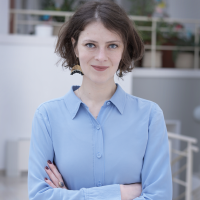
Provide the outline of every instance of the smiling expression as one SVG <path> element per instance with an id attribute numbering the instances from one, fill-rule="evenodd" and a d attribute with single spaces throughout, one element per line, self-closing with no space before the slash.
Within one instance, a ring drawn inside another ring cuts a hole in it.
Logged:
<path id="1" fill-rule="evenodd" d="M 84 30 L 80 33 L 77 45 L 75 49 L 75 53 L 79 58 L 80 65 L 84 74 L 84 78 L 90 79 L 92 82 L 99 83 L 104 83 L 112 79 L 114 79 L 114 75 L 118 68 L 120 61 L 122 57 L 123 49 L 124 47 L 122 39 L 118 34 L 105 28 L 103 24 L 99 21 L 97 22 L 93 22 L 87 25 Z M 72 37 L 72 41 L 74 44 L 74 40 Z"/>

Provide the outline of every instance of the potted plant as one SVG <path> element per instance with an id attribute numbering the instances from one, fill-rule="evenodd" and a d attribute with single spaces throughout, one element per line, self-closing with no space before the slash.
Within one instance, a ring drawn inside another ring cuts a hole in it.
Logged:
<path id="1" fill-rule="evenodd" d="M 194 34 L 189 31 L 185 31 L 184 29 L 185 29 L 183 25 L 179 23 L 176 22 L 172 23 L 168 23 L 161 20 L 162 21 L 158 23 L 157 30 L 157 45 L 176 46 L 185 47 L 183 46 L 195 47 L 194 36 Z M 192 51 L 184 51 L 184 52 L 178 49 L 179 50 L 163 50 L 162 57 L 162 67 L 165 68 L 190 68 L 195 64 L 193 63 L 194 57 L 194 52 Z M 168 31 L 164 32 L 160 30 L 165 27 Z"/>
<path id="2" fill-rule="evenodd" d="M 177 23 L 172 23 L 164 22 L 161 18 L 161 21 L 157 23 L 157 41 L 156 45 L 173 46 L 175 46 L 179 38 L 179 33 L 173 30 L 182 30 L 183 28 L 183 26 L 181 24 Z M 175 62 L 172 50 L 162 50 L 162 67 L 165 68 L 174 68 L 175 66 Z M 164 31 L 163 33 L 162 29 L 166 29 L 168 31 Z"/>
<path id="3" fill-rule="evenodd" d="M 64 0 L 62 4 L 59 4 L 57 1 L 53 0 L 42 0 L 41 2 L 41 6 L 42 10 L 59 11 L 73 11 L 75 10 L 77 6 L 74 4 L 76 4 L 76 0 Z M 41 16 L 41 20 L 46 21 L 50 21 L 63 22 L 64 24 L 65 18 L 64 16 L 55 16 L 51 17 L 47 15 L 43 15 L 45 16 Z M 53 35 L 57 35 L 59 30 L 61 26 L 54 26 Z"/>
<path id="4" fill-rule="evenodd" d="M 131 9 L 130 7 L 129 14 L 131 15 L 146 16 L 150 17 L 154 14 L 157 3 L 155 0 L 130 0 L 131 4 Z M 142 59 L 136 63 L 134 64 L 137 66 L 142 67 L 140 66 L 147 67 L 151 67 L 151 52 L 150 50 L 146 50 Z M 151 45 L 151 31 L 139 31 L 142 39 L 145 45 Z M 137 26 L 148 27 L 152 27 L 152 22 L 150 21 L 135 21 L 136 28 Z M 161 53 L 160 51 L 156 51 L 156 67 L 161 67 Z"/>
<path id="5" fill-rule="evenodd" d="M 184 51 L 176 50 L 178 51 L 174 51 L 174 55 L 175 65 L 176 68 L 193 68 L 194 66 L 194 51 Z M 195 41 L 194 34 L 189 31 L 186 31 L 186 33 L 181 35 L 180 36 L 178 42 L 177 40 L 177 45 L 182 47 L 187 46 L 187 47 L 191 47 L 195 48 L 195 46 L 200 46 L 199 44 L 195 44 Z"/>

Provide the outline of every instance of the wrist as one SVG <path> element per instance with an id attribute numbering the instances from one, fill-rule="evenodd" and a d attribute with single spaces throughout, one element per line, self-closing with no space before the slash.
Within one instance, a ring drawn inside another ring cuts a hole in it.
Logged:
<path id="1" fill-rule="evenodd" d="M 120 184 L 120 190 L 121 196 L 121 200 L 124 200 L 123 190 L 124 186 L 123 184 Z"/>

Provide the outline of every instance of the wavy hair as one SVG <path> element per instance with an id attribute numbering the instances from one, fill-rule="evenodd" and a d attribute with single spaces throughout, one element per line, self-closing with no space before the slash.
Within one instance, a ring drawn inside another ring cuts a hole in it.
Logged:
<path id="1" fill-rule="evenodd" d="M 89 23 L 96 21 L 101 21 L 107 30 L 113 31 L 120 35 L 123 41 L 124 49 L 122 54 L 122 58 L 117 69 L 116 73 L 118 77 L 123 77 L 124 74 L 132 71 L 134 67 L 133 62 L 137 61 L 141 59 L 144 53 L 144 46 L 143 42 L 138 33 L 136 29 L 124 10 L 120 6 L 115 3 L 111 1 L 104 1 L 90 1 L 83 4 L 74 14 L 70 19 L 63 24 L 58 34 L 58 38 L 56 46 L 55 51 L 63 60 L 62 65 L 63 67 L 71 69 L 77 62 L 75 52 L 74 54 L 74 49 L 77 45 L 79 36 L 80 34 Z M 75 44 L 73 45 L 71 40 L 72 36 L 75 40 Z"/>

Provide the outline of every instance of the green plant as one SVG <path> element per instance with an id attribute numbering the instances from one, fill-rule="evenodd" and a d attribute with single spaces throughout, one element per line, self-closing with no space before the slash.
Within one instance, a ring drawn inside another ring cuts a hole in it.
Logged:
<path id="1" fill-rule="evenodd" d="M 184 26 L 179 23 L 175 23 L 177 22 L 172 23 L 166 22 L 161 19 L 161 21 L 157 22 L 157 27 L 156 31 L 157 35 L 157 45 L 166 45 L 164 44 L 171 45 L 175 45 L 177 41 L 179 38 L 180 33 L 177 31 L 173 31 L 176 30 L 182 30 Z M 167 31 L 163 31 L 164 28 Z"/>
<path id="2" fill-rule="evenodd" d="M 200 46 L 200 42 L 199 44 L 195 44 L 195 37 L 193 33 L 189 31 L 185 31 L 184 28 L 185 27 L 181 24 L 176 22 L 172 23 L 169 23 L 162 21 L 158 23 L 157 30 L 157 45 L 169 45 L 183 47 L 191 47 Z M 182 52 L 180 49 L 176 49 L 178 50 L 174 50 L 172 54 L 173 58 L 174 63 L 179 53 Z M 166 32 L 162 32 L 161 30 L 162 28 L 166 28 L 168 31 Z M 184 52 L 193 53 L 193 51 L 184 51 Z"/>
<path id="3" fill-rule="evenodd" d="M 129 11 L 128 13 L 129 15 L 146 16 L 152 16 L 154 12 L 155 6 L 156 4 L 154 0 L 128 0 L 131 2 L 131 6 Z M 144 43 L 146 44 L 150 44 L 151 42 L 151 31 L 139 31 L 140 34 L 142 38 Z M 152 26 L 152 22 L 150 21 L 135 21 L 135 25 L 137 29 L 137 26 L 150 27 Z"/>
<path id="4" fill-rule="evenodd" d="M 73 6 L 76 1 L 77 0 L 64 0 L 62 5 L 58 6 L 58 4 L 57 6 L 55 0 L 42 0 L 41 3 L 41 8 L 44 10 L 62 11 L 73 11 L 77 8 Z M 54 16 L 53 19 L 58 22 L 64 22 L 65 18 L 62 16 Z"/>
<path id="5" fill-rule="evenodd" d="M 198 46 L 199 47 L 200 45 L 199 44 L 195 44 L 195 41 L 194 34 L 190 34 L 192 35 L 189 37 L 184 36 L 180 36 L 176 43 L 177 46 L 183 47 L 185 46 L 190 47 L 194 47 Z M 182 51 L 178 49 L 179 50 L 173 51 L 173 58 L 175 61 L 177 57 L 180 52 L 184 52 Z M 189 53 L 194 54 L 194 51 L 183 51 Z"/>
<path id="6" fill-rule="evenodd" d="M 131 7 L 129 13 L 129 14 L 133 15 L 146 16 L 152 16 L 153 12 L 154 12 L 155 6 L 156 4 L 154 0 L 129 0 L 131 3 Z"/>
<path id="7" fill-rule="evenodd" d="M 145 44 L 149 44 L 147 45 L 151 44 L 151 31 L 139 31 L 141 37 L 144 43 Z M 135 21 L 135 25 L 138 30 L 138 27 L 150 27 L 151 29 L 152 23 L 151 21 L 150 21 Z"/>

